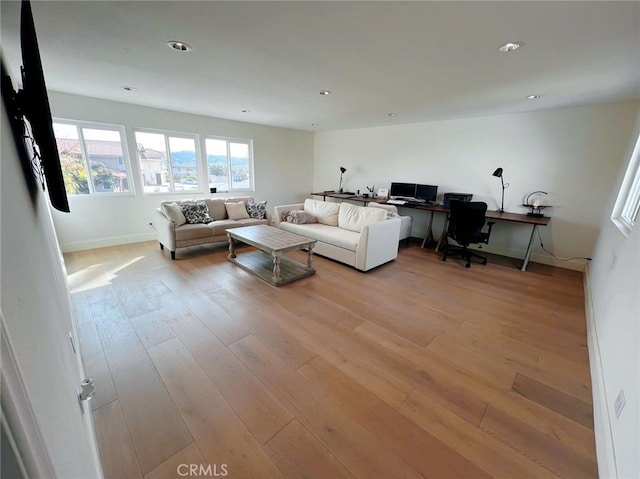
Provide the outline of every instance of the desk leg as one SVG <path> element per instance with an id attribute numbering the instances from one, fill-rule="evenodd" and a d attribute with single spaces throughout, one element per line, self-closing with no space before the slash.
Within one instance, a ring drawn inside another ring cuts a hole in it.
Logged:
<path id="1" fill-rule="evenodd" d="M 525 272 L 529 262 L 533 247 L 534 239 L 537 228 L 538 225 L 533 224 L 532 230 L 527 250 L 526 251 L 525 257 L 521 268 L 521 271 Z"/>
<path id="2" fill-rule="evenodd" d="M 448 227 L 449 219 L 448 214 L 445 220 L 442 232 L 441 234 L 435 250 L 437 252 L 439 252 L 443 242 L 444 241 L 446 240 L 447 231 Z"/>
<path id="3" fill-rule="evenodd" d="M 421 245 L 421 248 L 425 248 L 425 247 L 429 241 L 433 239 L 432 223 L 433 223 L 434 212 L 430 210 L 430 218 L 426 234 Z"/>

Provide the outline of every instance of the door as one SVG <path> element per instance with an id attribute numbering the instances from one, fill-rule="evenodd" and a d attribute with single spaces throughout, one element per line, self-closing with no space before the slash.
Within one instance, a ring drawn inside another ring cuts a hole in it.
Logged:
<path id="1" fill-rule="evenodd" d="M 3 364 L 3 384 L 2 411 L 16 438 L 17 449 L 25 456 L 27 473 L 33 477 L 43 477 L 37 472 L 50 471 L 45 477 L 58 478 L 102 478 L 89 404 L 78 400 L 79 385 L 84 380 L 66 276 L 53 225 L 51 211 L 40 187 L 33 197 L 29 194 L 9 127 L 1 128 L 0 194 L 0 305 L 3 339 L 10 351 L 15 380 L 7 385 L 5 381 L 5 364 Z M 8 125 L 4 104 L 1 124 Z"/>

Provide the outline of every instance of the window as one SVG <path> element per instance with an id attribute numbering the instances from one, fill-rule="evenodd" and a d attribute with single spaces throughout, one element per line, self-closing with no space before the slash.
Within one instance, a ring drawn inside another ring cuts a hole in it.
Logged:
<path id="1" fill-rule="evenodd" d="M 253 170 L 252 141 L 241 139 L 213 138 L 206 138 L 207 169 L 209 188 L 215 187 L 219 191 L 253 191 Z"/>
<path id="2" fill-rule="evenodd" d="M 176 134 L 168 134 L 155 132 L 135 131 L 138 158 L 142 177 L 142 181 L 145 193 L 180 192 L 186 191 L 195 192 L 200 191 L 198 170 L 197 137 L 188 135 Z"/>
<path id="3" fill-rule="evenodd" d="M 53 125 L 54 135 L 56 139 L 67 195 L 78 195 L 131 192 L 130 177 L 122 127 L 105 125 L 65 122 L 54 120 Z"/>
<path id="4" fill-rule="evenodd" d="M 629 236 L 634 225 L 637 219 L 640 208 L 640 134 L 634 149 L 615 204 L 612 216 L 612 220 L 625 236 Z"/>

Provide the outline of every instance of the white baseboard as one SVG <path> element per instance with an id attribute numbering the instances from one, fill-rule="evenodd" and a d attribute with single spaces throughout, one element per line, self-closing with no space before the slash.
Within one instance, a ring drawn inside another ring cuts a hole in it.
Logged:
<path id="1" fill-rule="evenodd" d="M 150 232 L 141 234 L 117 236 L 77 242 L 63 244 L 59 245 L 63 253 L 113 246 L 124 244 L 143 242 L 157 239 L 157 234 L 154 230 Z"/>
<path id="2" fill-rule="evenodd" d="M 614 479 L 618 478 L 609 410 L 607 399 L 598 339 L 589 272 L 589 265 L 586 266 L 584 278 L 585 304 L 585 311 L 587 323 L 587 330 L 588 348 L 592 386 L 594 428 L 599 479 Z"/>

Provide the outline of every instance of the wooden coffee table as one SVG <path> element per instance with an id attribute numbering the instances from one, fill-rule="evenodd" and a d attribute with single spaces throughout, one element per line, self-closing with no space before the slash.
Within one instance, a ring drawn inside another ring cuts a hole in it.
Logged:
<path id="1" fill-rule="evenodd" d="M 313 251 L 316 241 L 299 235 L 281 230 L 277 228 L 265 225 L 257 225 L 228 229 L 227 234 L 229 241 L 229 251 L 228 260 L 275 286 L 279 286 L 316 273 L 313 264 Z M 308 257 L 306 265 L 283 256 L 286 252 L 307 249 Z M 235 248 L 237 242 L 245 243 L 258 248 L 258 251 L 251 251 L 236 255 Z"/>

